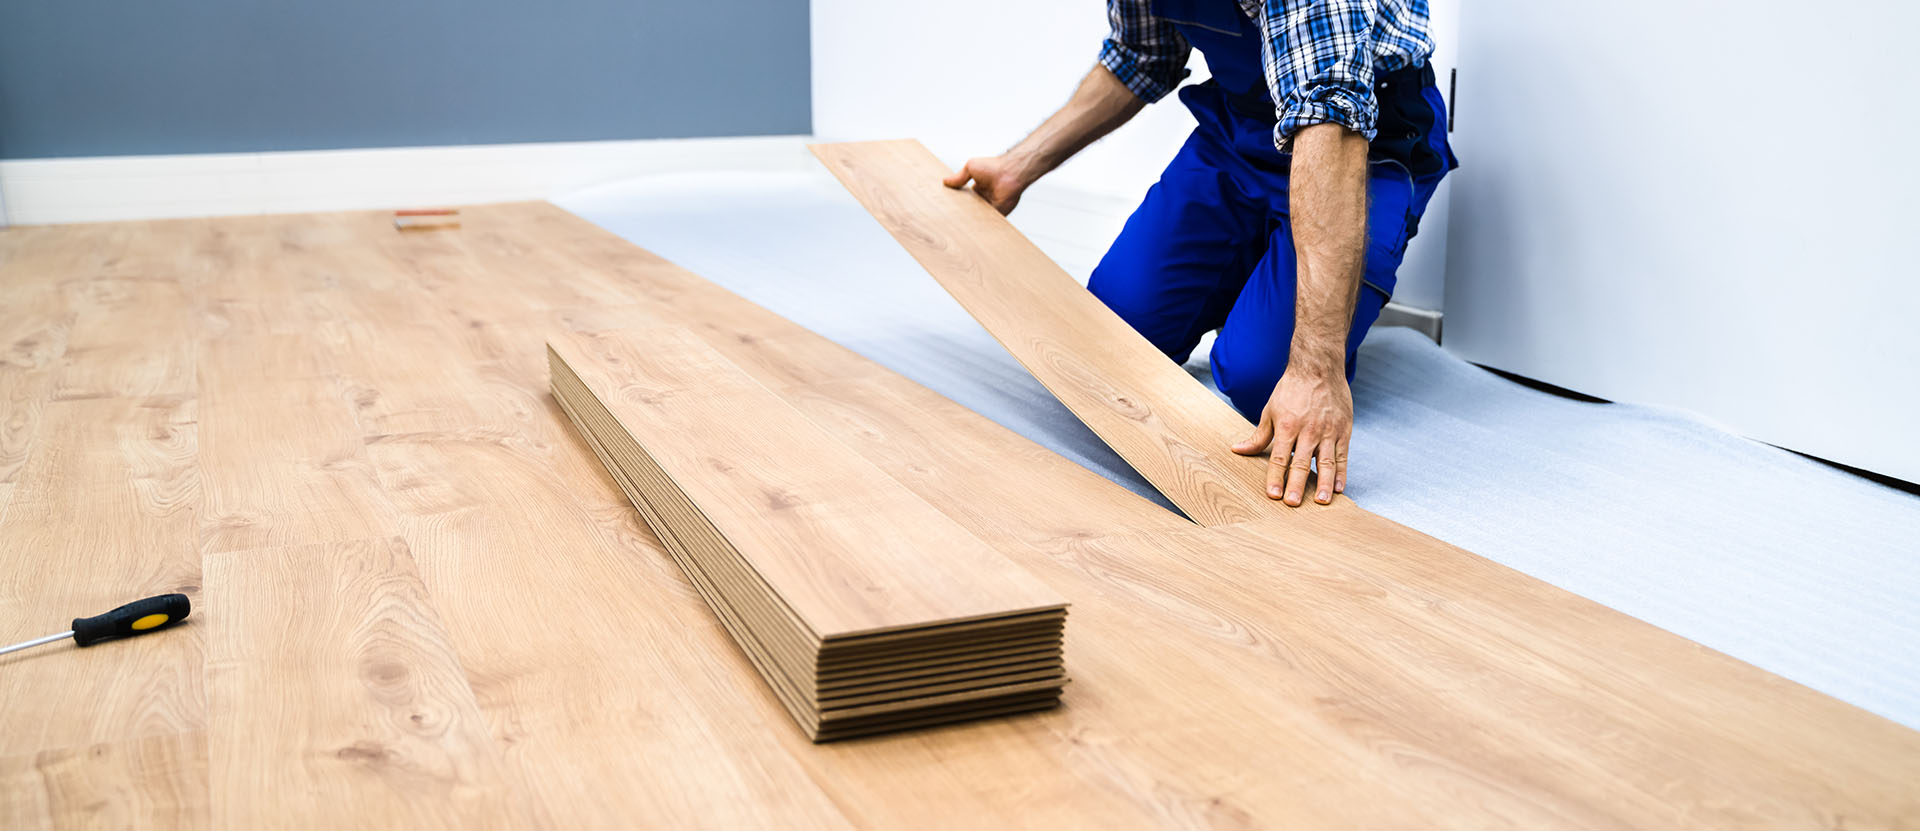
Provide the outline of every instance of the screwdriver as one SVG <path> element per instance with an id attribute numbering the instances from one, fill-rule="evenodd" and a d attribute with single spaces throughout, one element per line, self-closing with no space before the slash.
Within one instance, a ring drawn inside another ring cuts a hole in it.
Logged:
<path id="1" fill-rule="evenodd" d="M 169 627 L 190 614 L 190 603 L 187 595 L 174 593 L 150 597 L 127 604 L 97 616 L 73 619 L 70 631 L 0 647 L 1 654 L 56 642 L 71 637 L 77 646 L 86 647 L 103 640 L 139 635 Z"/>

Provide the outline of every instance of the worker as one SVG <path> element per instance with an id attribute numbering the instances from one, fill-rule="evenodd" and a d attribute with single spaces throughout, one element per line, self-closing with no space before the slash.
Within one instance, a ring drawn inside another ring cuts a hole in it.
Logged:
<path id="1" fill-rule="evenodd" d="M 1433 50 L 1426 0 L 1108 0 L 1111 34 L 1070 100 L 1029 136 L 999 156 L 971 159 L 944 183 L 971 189 L 1005 215 L 1032 183 L 1169 92 L 1185 78 L 1190 49 L 1202 51 L 1212 78 L 1179 92 L 1198 125 L 1139 205 L 1090 278 L 1089 290 L 1175 362 L 1184 362 L 1206 332 L 1219 330 L 1209 360 L 1217 386 L 1256 428 L 1232 450 L 1251 456 L 1271 450 L 1266 479 L 1267 496 L 1300 506 L 1312 466 L 1317 466 L 1315 501 L 1324 504 L 1346 489 L 1353 416 L 1351 385 L 1359 343 L 1391 295 L 1403 253 L 1435 188 L 1456 162 L 1446 140 L 1445 106 L 1427 61 Z"/>

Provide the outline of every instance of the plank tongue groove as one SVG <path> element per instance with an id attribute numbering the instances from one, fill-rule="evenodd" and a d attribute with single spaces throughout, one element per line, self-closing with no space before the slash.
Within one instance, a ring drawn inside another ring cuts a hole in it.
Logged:
<path id="1" fill-rule="evenodd" d="M 558 337 L 549 344 L 554 395 L 804 730 L 815 739 L 1049 705 L 1065 680 L 1058 648 L 1066 601 L 823 431 L 691 333 L 671 326 L 643 330 Z M 1055 651 L 1034 655 L 1035 635 Z M 769 454 L 761 446 L 775 436 L 780 450 Z"/>
<path id="2" fill-rule="evenodd" d="M 1264 458 L 1238 456 L 1228 446 L 1250 433 L 1250 425 L 1097 300 L 984 201 L 971 192 L 946 188 L 940 181 L 948 169 L 915 140 L 811 145 L 814 154 L 939 283 L 1054 395 L 1182 511 L 1201 526 L 1233 523 L 1272 515 L 1281 508 L 1264 496 Z"/>

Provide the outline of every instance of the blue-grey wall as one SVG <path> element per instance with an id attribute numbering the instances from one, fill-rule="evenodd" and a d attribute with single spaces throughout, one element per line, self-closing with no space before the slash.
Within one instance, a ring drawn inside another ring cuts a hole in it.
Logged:
<path id="1" fill-rule="evenodd" d="M 808 0 L 212 0 L 0 0 L 0 159 L 802 133 L 810 130 Z"/>

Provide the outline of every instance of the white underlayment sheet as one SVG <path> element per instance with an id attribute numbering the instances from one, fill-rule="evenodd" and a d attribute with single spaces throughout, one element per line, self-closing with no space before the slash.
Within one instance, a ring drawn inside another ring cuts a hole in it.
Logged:
<path id="1" fill-rule="evenodd" d="M 1351 496 L 1367 509 L 1911 727 L 1920 728 L 1920 499 L 1714 428 L 1683 413 L 1629 405 L 1582 404 L 1528 389 L 1461 362 L 1410 329 L 1375 329 L 1362 349 L 1358 370 Z M 555 200 L 560 205 L 924 385 L 1161 504 L 1168 504 L 1050 395 L 948 296 L 825 171 L 814 173 L 703 173 L 648 177 L 590 189 Z M 1036 193 L 1014 215 L 1015 222 L 1083 282 L 1123 217 L 1084 213 Z"/>

